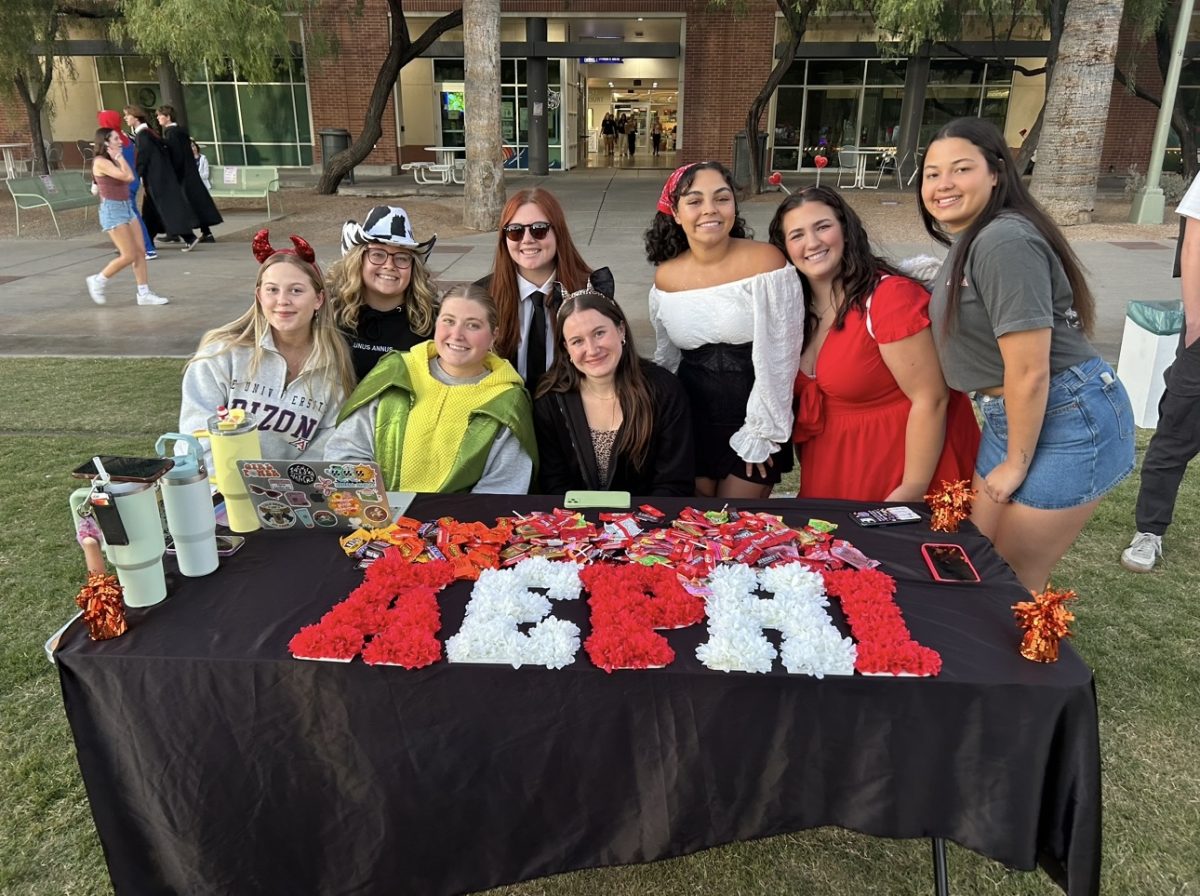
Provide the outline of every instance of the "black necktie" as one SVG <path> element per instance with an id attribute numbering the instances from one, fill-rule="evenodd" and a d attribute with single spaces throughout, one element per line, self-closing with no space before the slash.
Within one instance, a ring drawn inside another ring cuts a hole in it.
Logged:
<path id="1" fill-rule="evenodd" d="M 545 295 L 538 290 L 529 295 L 534 307 L 528 337 L 526 359 L 526 383 L 534 385 L 546 370 L 546 334 Z"/>

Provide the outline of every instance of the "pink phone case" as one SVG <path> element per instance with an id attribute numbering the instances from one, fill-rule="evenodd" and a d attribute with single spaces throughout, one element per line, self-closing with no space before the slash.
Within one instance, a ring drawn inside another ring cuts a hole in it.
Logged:
<path id="1" fill-rule="evenodd" d="M 980 581 L 980 577 L 965 551 L 959 544 L 949 544 L 926 543 L 921 545 L 921 553 L 934 581 L 945 583 L 976 583 Z M 954 554 L 966 567 L 970 572 L 972 578 L 955 577 L 943 575 L 930 555 L 930 549 L 944 549 Z"/>

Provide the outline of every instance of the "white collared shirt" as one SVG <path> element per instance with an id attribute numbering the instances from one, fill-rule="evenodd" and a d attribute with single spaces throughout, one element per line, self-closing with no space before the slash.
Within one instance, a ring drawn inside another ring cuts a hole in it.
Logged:
<path id="1" fill-rule="evenodd" d="M 523 379 L 527 379 L 527 349 L 534 308 L 530 297 L 534 291 L 541 291 L 547 300 L 554 294 L 556 273 L 552 273 L 548 280 L 540 286 L 531 283 L 518 274 L 517 282 L 520 293 L 519 311 L 521 336 L 517 354 L 517 368 Z M 552 309 L 546 307 L 546 349 L 547 368 L 554 361 L 556 344 L 554 315 Z"/>

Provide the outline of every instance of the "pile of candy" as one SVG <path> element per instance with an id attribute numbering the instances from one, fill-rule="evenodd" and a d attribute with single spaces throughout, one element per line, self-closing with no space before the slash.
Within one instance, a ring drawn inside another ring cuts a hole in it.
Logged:
<path id="1" fill-rule="evenodd" d="M 427 523 L 401 516 L 393 525 L 380 529 L 361 528 L 340 539 L 343 550 L 350 556 L 359 560 L 360 567 L 367 568 L 390 547 L 396 547 L 402 559 L 413 564 L 444 560 L 450 563 L 457 580 L 477 580 L 481 570 L 499 568 L 501 547 L 509 540 L 512 520 L 505 518 L 498 519 L 495 527 L 489 527 L 480 522 L 462 523 L 447 516 Z"/>

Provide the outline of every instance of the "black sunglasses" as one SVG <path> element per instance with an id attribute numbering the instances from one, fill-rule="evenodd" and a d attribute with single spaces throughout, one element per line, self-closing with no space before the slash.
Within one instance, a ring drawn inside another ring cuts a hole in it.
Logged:
<path id="1" fill-rule="evenodd" d="M 523 239 L 527 227 L 533 239 L 540 241 L 544 239 L 553 227 L 549 222 L 536 222 L 529 224 L 510 223 L 502 228 L 507 239 L 512 242 L 518 242 Z"/>

